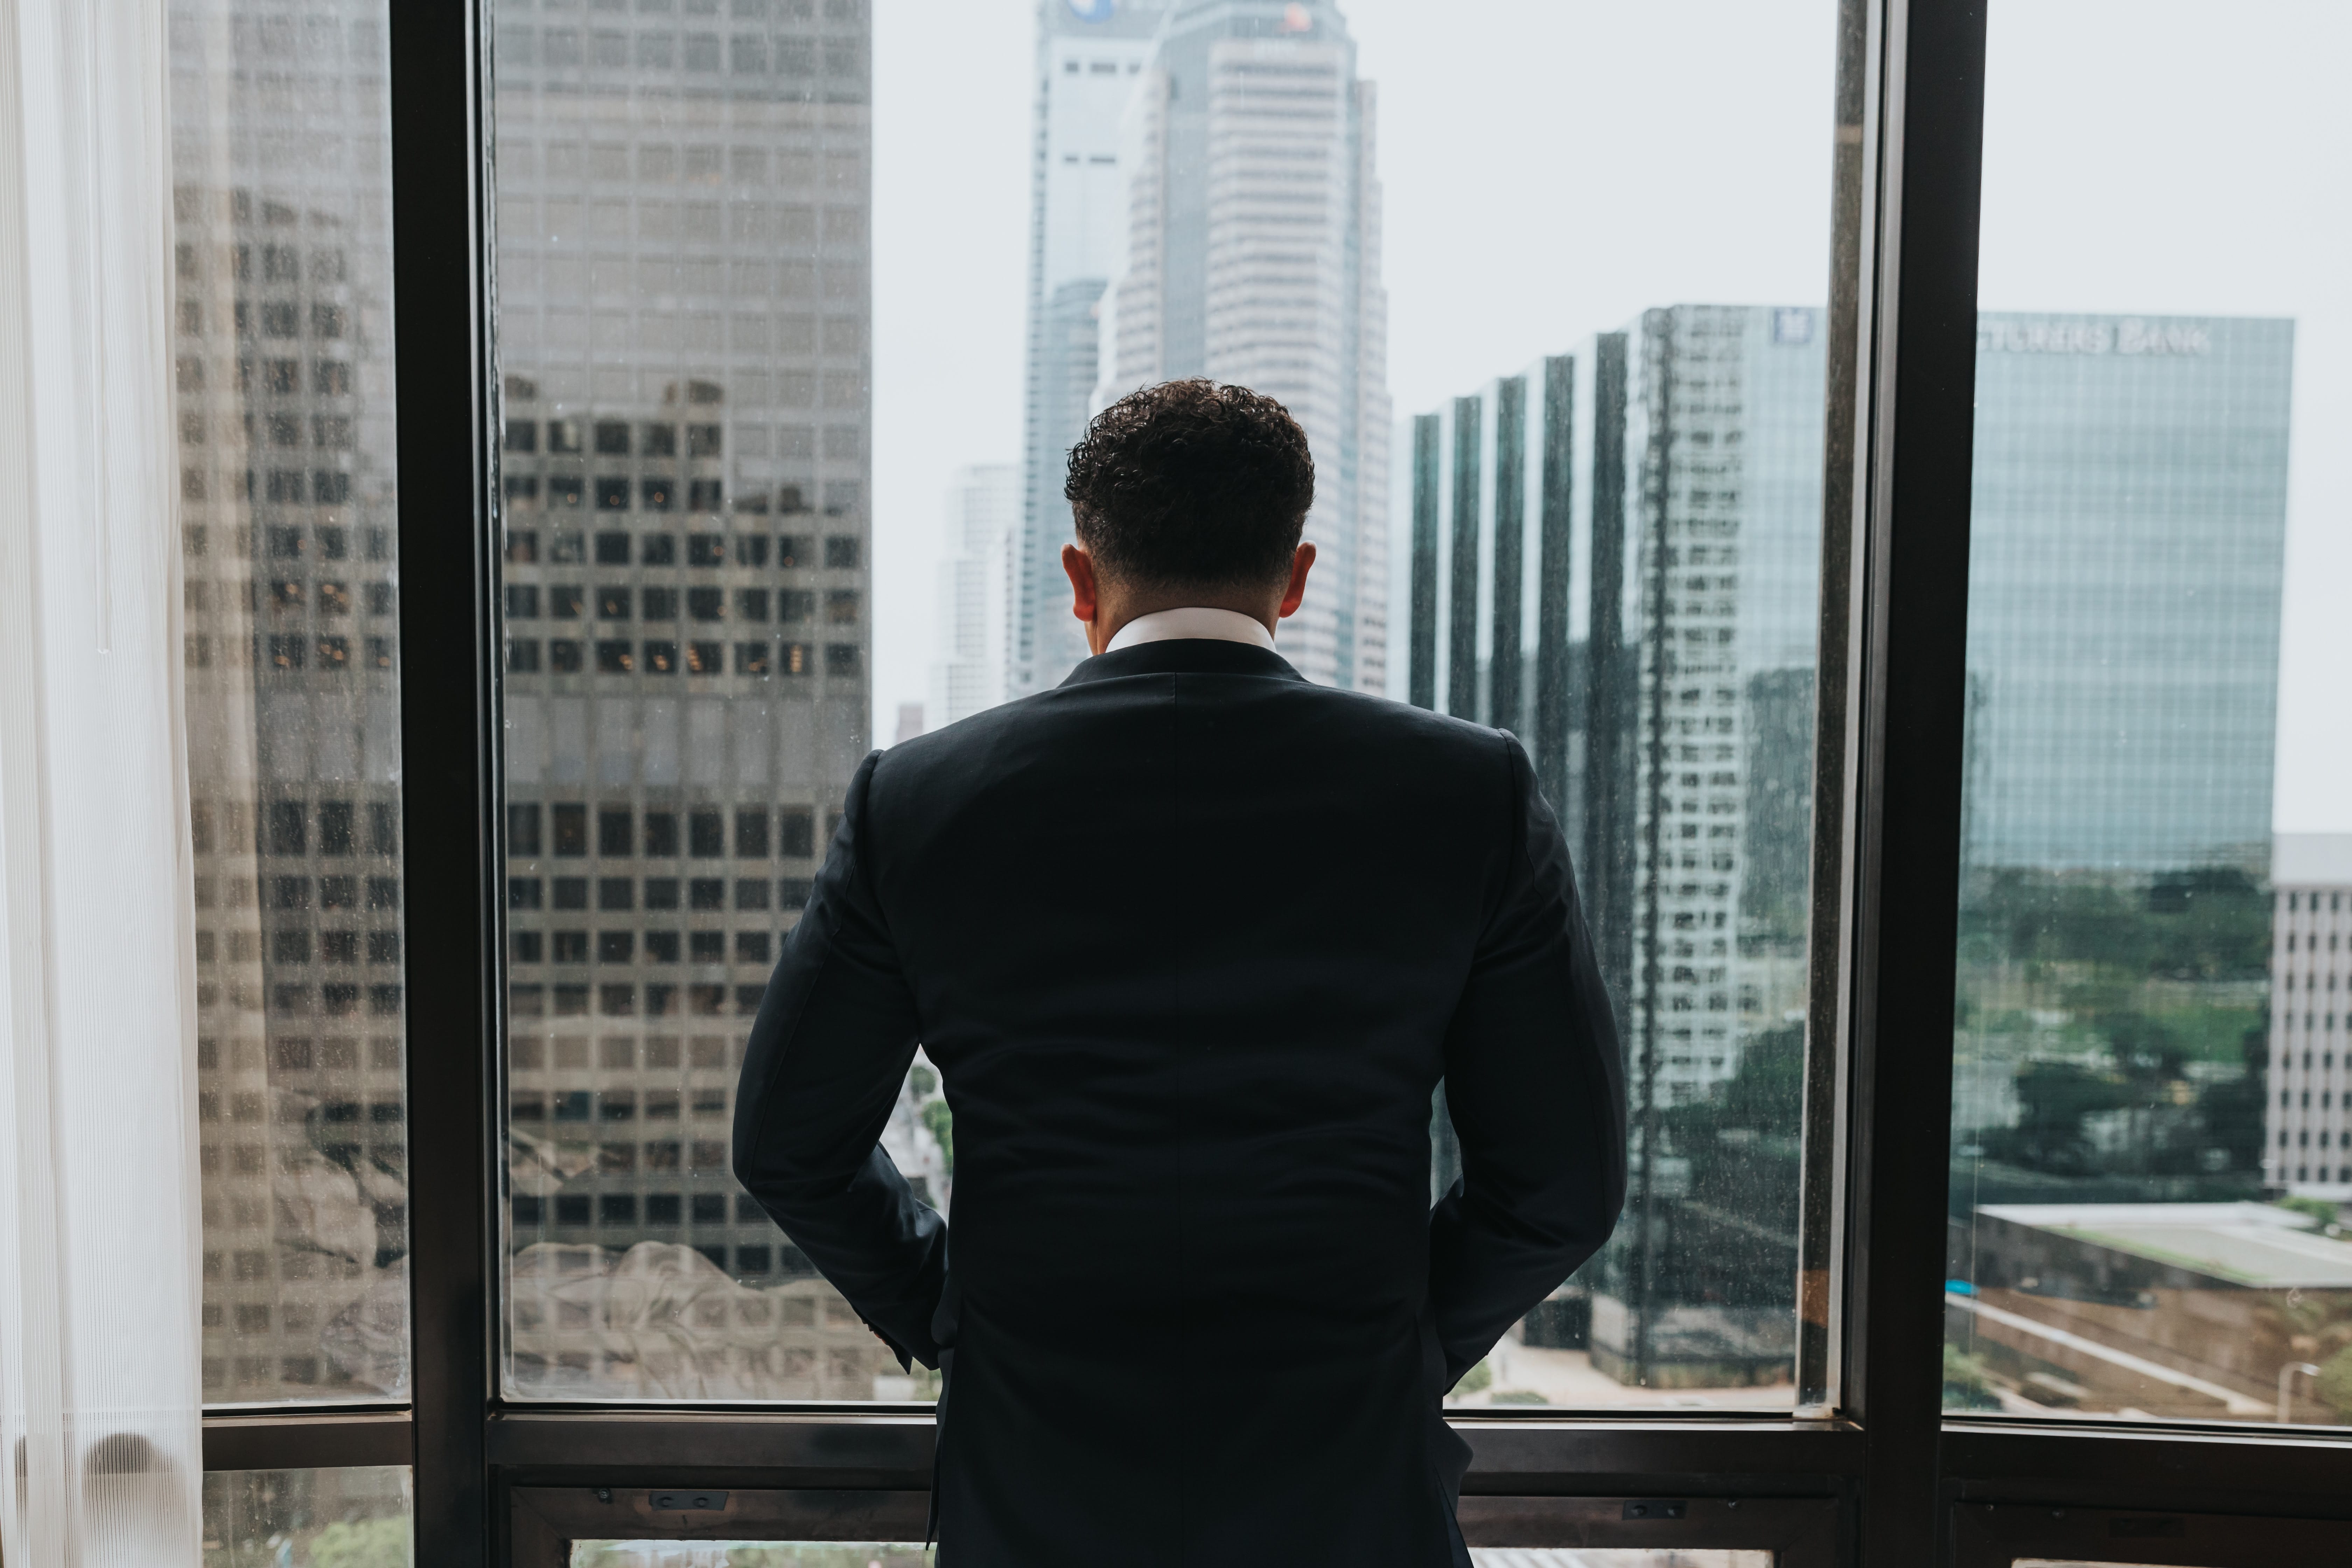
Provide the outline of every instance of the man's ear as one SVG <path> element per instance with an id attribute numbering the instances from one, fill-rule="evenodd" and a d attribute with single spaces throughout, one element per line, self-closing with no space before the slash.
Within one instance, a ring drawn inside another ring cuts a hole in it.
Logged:
<path id="1" fill-rule="evenodd" d="M 1072 586 L 1074 595 L 1073 613 L 1076 618 L 1089 624 L 1097 619 L 1099 608 L 1099 593 L 1092 560 L 1082 548 L 1075 544 L 1066 544 L 1062 549 L 1061 563 Z"/>
<path id="2" fill-rule="evenodd" d="M 1317 547 L 1311 542 L 1302 542 L 1297 548 L 1291 568 L 1289 582 L 1278 607 L 1278 617 L 1288 617 L 1296 612 L 1302 603 L 1309 572 L 1317 557 Z"/>

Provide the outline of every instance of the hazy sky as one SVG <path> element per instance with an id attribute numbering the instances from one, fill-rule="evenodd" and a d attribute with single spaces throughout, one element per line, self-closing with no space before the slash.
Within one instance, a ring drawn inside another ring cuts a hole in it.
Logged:
<path id="1" fill-rule="evenodd" d="M 1573 0 L 1344 0 L 1366 76 L 1378 82 L 1392 391 L 1402 416 L 1659 303 L 1818 301 L 1825 293 L 1832 6 L 1823 0 L 1654 0 L 1638 6 Z M 2281 830 L 2352 830 L 2352 495 L 2340 452 L 2352 397 L 2352 99 L 2332 77 L 2352 52 L 2352 6 L 2336 0 L 2244 0 L 2227 7 L 2170 0 L 2041 0 L 1993 13 L 1981 296 L 1987 308 L 2294 315 L 2299 328 L 2277 821 Z M 1034 47 L 1032 0 L 876 0 L 876 734 L 889 739 L 899 703 L 925 699 L 945 489 L 958 465 L 1016 460 L 1019 447 Z"/>

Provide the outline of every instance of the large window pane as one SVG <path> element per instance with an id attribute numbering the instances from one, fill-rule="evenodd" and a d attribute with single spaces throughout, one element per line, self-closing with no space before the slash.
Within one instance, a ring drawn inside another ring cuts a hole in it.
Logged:
<path id="1" fill-rule="evenodd" d="M 396 1400 L 407 1387 L 401 861 L 388 161 L 383 0 L 172 0 L 170 17 L 176 280 L 173 300 L 184 556 L 204 1226 L 203 1387 L 211 1403 Z"/>
<path id="2" fill-rule="evenodd" d="M 294 1470 L 206 1472 L 203 1490 L 205 1568 L 410 1568 L 412 1558 L 411 1472 L 404 1466 Z"/>
<path id="3" fill-rule="evenodd" d="M 1709 5 L 1703 19 L 1521 0 L 1486 8 L 1479 48 L 1408 0 L 1030 5 L 879 16 L 862 0 L 617 9 L 498 0 L 495 56 L 507 761 L 509 1391 L 525 1398 L 928 1399 L 729 1177 L 733 1084 L 750 1021 L 865 749 L 1057 683 L 1084 652 L 1056 558 L 1070 531 L 1060 469 L 1091 408 L 1135 384 L 1198 373 L 1260 386 L 1301 417 L 1318 459 L 1316 584 L 1280 646 L 1309 678 L 1447 709 L 1525 736 L 1577 850 L 1633 1057 L 1639 1131 L 1635 1205 L 1612 1249 L 1528 1318 L 1456 1393 L 1465 1405 L 1780 1408 L 1791 1403 L 1816 558 L 1819 552 L 1834 5 Z M 918 1060 L 885 1144 L 929 1202 L 952 1203 L 954 1131 L 937 1073 Z M 1676 58 L 1681 112 L 1662 121 L 1634 73 L 1601 68 L 1563 97 L 1564 62 Z M 1433 1107 L 1433 1175 L 1450 1181 L 1451 1126 Z"/>
<path id="4" fill-rule="evenodd" d="M 2352 42 L 2340 9 L 2277 0 L 2235 7 L 2072 1 L 1997 13 L 1991 24 L 1969 628 L 1969 712 L 1945 1389 L 1955 1408 L 2138 1419 L 2352 1422 L 2352 1153 L 2346 1092 L 2352 1082 L 2352 735 L 2342 689 L 2352 649 L 2339 608 L 2352 574 L 2338 433 L 2352 412 L 2352 301 L 2340 262 L 2352 226 L 2352 137 L 2323 61 Z"/>
<path id="5" fill-rule="evenodd" d="M 606 16 L 500 0 L 496 62 L 507 700 L 510 1388 L 521 1394 L 666 1399 L 853 1398 L 919 1393 L 728 1173 L 732 1095 L 746 1030 L 869 734 L 869 41 L 865 0 Z M 910 1084 L 893 1147 L 943 1203 L 946 1164 Z"/>

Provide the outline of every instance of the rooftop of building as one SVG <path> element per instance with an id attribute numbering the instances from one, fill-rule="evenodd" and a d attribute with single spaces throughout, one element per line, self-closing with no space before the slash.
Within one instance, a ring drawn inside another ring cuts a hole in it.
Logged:
<path id="1" fill-rule="evenodd" d="M 2352 833 L 2281 833 L 2274 836 L 2272 874 L 2273 886 L 2283 888 L 2326 888 L 2352 889 Z"/>
<path id="2" fill-rule="evenodd" d="M 2306 1214 L 2255 1202 L 2209 1204 L 1996 1205 L 1978 1211 L 1987 1216 L 2257 1289 L 2352 1289 L 2352 1242 L 2323 1234 L 2317 1221 Z"/>

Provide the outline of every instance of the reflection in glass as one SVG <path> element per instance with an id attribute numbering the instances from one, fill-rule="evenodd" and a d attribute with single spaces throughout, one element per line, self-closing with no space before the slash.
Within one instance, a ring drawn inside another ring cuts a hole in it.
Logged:
<path id="1" fill-rule="evenodd" d="M 401 862 L 388 163 L 383 0 L 330 0 L 294 18 L 262 0 L 172 0 L 170 14 L 176 279 L 174 315 L 198 1007 L 198 1099 L 204 1212 L 203 1387 L 214 1404 L 402 1398 L 407 1385 Z"/>
<path id="2" fill-rule="evenodd" d="M 2351 566 L 2316 521 L 2340 507 L 2340 480 L 2313 436 L 2340 425 L 2352 387 L 2345 290 L 2322 233 L 2263 221 L 2317 175 L 2294 153 L 2303 89 L 2280 82 L 2275 62 L 2342 30 L 2334 14 L 2256 6 L 2190 62 L 2178 30 L 2147 31 L 2144 10 L 2080 3 L 1995 21 L 1988 131 L 1984 295 L 1979 324 L 1945 1388 L 1948 1406 L 1989 1412 L 2289 1424 L 2352 1422 L 2352 1158 L 2344 1115 L 2352 835 L 2342 806 L 2341 633 L 2294 614 L 2299 593 L 2336 602 Z M 2245 207 L 2183 247 L 2130 193 L 2174 178 L 2180 155 L 2234 158 L 2263 148 L 2269 187 L 2231 193 Z M 2137 56 L 2053 95 L 2054 55 L 2130 34 Z M 2059 102 L 2072 129 L 2087 114 L 2131 133 L 2084 141 L 2055 185 L 2042 153 Z M 2208 85 L 2196 114 L 2145 84 L 2185 68 Z M 2291 693 L 2315 680 L 2336 694 L 2296 709 Z M 2310 222 L 2342 226 L 2341 200 L 2315 207 Z"/>
<path id="3" fill-rule="evenodd" d="M 273 1471 L 214 1471 L 205 1475 L 203 1498 L 205 1568 L 411 1568 L 411 1473 L 404 1466 Z"/>

